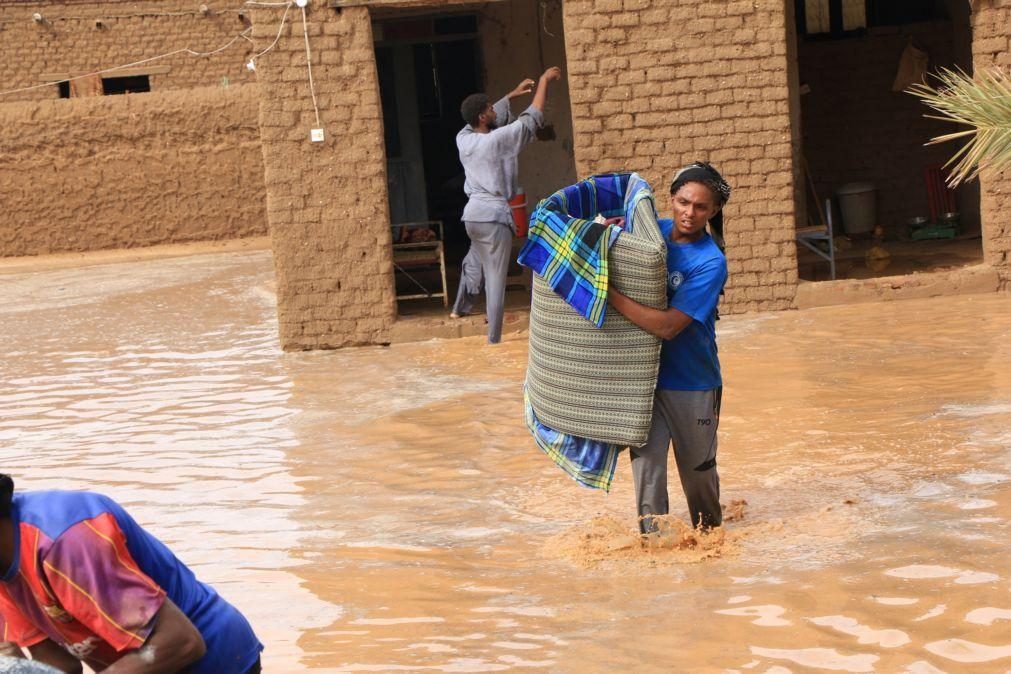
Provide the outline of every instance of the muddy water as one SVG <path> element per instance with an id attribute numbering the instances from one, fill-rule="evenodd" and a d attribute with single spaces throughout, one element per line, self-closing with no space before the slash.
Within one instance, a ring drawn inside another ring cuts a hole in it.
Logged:
<path id="1" fill-rule="evenodd" d="M 515 335 L 496 348 L 468 339 L 320 353 L 283 354 L 277 346 L 269 254 L 253 252 L 0 275 L 0 320 L 5 356 L 0 366 L 0 458 L 24 488 L 89 488 L 112 494 L 250 617 L 266 645 L 266 671 L 682 671 L 1003 672 L 1011 669 L 1011 297 L 989 296 L 841 307 L 721 320 L 721 352 L 727 378 L 719 457 L 725 500 L 734 515 L 719 540 L 677 537 L 644 547 L 632 535 L 632 488 L 625 456 L 611 495 L 577 487 L 534 448 L 522 424 L 521 391 L 526 341 Z M 684 518 L 684 503 L 674 491 L 675 515 Z"/>

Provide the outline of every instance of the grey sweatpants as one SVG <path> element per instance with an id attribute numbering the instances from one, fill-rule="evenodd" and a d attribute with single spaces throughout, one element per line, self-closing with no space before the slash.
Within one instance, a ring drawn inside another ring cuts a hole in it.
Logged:
<path id="1" fill-rule="evenodd" d="M 482 291 L 483 287 L 483 272 L 480 259 L 475 249 L 471 247 L 461 262 L 461 273 L 457 296 L 453 308 L 453 312 L 461 316 L 472 313 L 474 303 Z"/>
<path id="2" fill-rule="evenodd" d="M 652 424 L 646 444 L 630 451 L 641 533 L 650 533 L 656 526 L 650 515 L 666 515 L 669 511 L 667 480 L 668 453 L 673 441 L 675 458 L 681 483 L 687 502 L 693 526 L 717 527 L 723 522 L 719 496 L 719 479 L 716 465 L 717 435 L 722 388 L 705 391 L 683 391 L 659 390 L 655 392 Z"/>
<path id="3" fill-rule="evenodd" d="M 476 257 L 483 273 L 489 343 L 497 343 L 501 340 L 506 282 L 512 247 L 513 232 L 509 226 L 504 224 L 483 222 L 465 222 L 465 227 L 471 242 L 471 248 L 464 261 Z M 459 292 L 454 307 L 455 312 L 462 315 L 470 312 L 477 295 L 466 292 L 474 288 L 467 288 Z M 467 269 L 462 275 L 467 277 Z M 461 278 L 461 288 L 465 281 Z"/>

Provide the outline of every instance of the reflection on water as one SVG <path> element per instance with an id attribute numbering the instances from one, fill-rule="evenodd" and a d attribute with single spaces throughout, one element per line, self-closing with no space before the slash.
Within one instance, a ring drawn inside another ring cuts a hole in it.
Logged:
<path id="1" fill-rule="evenodd" d="M 1011 668 L 1011 573 L 1007 542 L 1011 509 L 1011 299 L 1005 296 L 946 298 L 723 319 L 719 327 L 726 383 L 720 454 L 725 503 L 736 510 L 718 539 L 697 538 L 673 522 L 664 541 L 642 542 L 633 534 L 631 475 L 623 457 L 611 495 L 579 488 L 535 449 L 522 424 L 523 335 L 490 348 L 481 338 L 286 355 L 277 347 L 270 254 L 255 252 L 0 275 L 5 358 L 0 363 L 0 449 L 3 465 L 27 488 L 90 488 L 112 494 L 249 616 L 266 644 L 266 671 L 682 671 L 1003 672 Z M 676 491 L 671 500 L 679 519 L 685 506 Z"/>

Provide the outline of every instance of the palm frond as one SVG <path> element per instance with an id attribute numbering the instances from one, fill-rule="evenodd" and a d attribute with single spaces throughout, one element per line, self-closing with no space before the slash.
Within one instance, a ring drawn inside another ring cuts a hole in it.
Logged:
<path id="1" fill-rule="evenodd" d="M 942 69 L 933 77 L 939 81 L 936 88 L 924 83 L 911 85 L 906 91 L 914 95 L 939 114 L 925 116 L 967 126 L 971 128 L 932 138 L 927 144 L 935 144 L 968 137 L 967 141 L 944 166 L 953 166 L 947 180 L 952 187 L 978 175 L 984 169 L 1002 170 L 1011 166 L 1011 76 L 1000 69 L 984 71 L 973 77 L 960 70 Z"/>

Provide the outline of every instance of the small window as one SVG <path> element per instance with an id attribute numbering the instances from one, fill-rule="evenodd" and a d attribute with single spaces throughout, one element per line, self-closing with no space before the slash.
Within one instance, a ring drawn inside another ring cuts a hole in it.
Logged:
<path id="1" fill-rule="evenodd" d="M 71 98 L 71 89 L 69 81 L 62 81 L 57 83 L 59 95 L 60 98 Z"/>
<path id="2" fill-rule="evenodd" d="M 478 30 L 477 15 L 467 14 L 436 18 L 433 23 L 434 32 L 436 36 L 462 34 L 476 34 Z"/>
<path id="3" fill-rule="evenodd" d="M 845 37 L 862 33 L 867 24 L 865 0 L 795 0 L 795 9 L 798 34 L 818 39 Z"/>
<path id="4" fill-rule="evenodd" d="M 795 12 L 798 34 L 811 39 L 832 39 L 863 35 L 868 28 L 902 25 L 919 22 L 949 19 L 943 0 L 795 0 Z"/>
<path id="5" fill-rule="evenodd" d="M 135 76 L 117 77 L 102 78 L 103 95 L 113 95 L 118 94 L 150 92 L 150 84 L 148 75 L 139 75 Z"/>
<path id="6" fill-rule="evenodd" d="M 866 0 L 868 26 L 897 26 L 911 23 L 949 19 L 945 4 L 940 0 Z"/>

